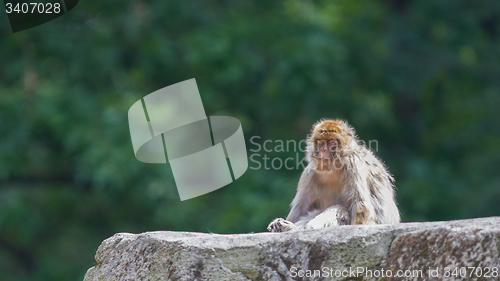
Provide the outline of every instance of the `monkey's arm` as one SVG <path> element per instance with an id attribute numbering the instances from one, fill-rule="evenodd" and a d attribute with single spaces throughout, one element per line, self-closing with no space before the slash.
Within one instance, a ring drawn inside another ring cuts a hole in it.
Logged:
<path id="1" fill-rule="evenodd" d="M 298 191 L 297 195 L 292 202 L 291 209 L 286 219 L 287 220 L 291 222 L 295 222 L 299 221 L 300 218 L 306 214 L 307 208 L 307 203 L 304 197 L 300 197 Z"/>
<path id="2" fill-rule="evenodd" d="M 305 215 L 306 215 L 309 207 L 310 200 L 310 195 L 307 194 L 307 183 L 311 183 L 310 182 L 311 173 L 308 165 L 304 171 L 301 176 L 297 188 L 297 192 L 291 204 L 291 209 L 286 219 L 278 218 L 272 221 L 269 225 L 267 229 L 273 232 L 283 232 L 301 229 L 294 224 Z"/>
<path id="3" fill-rule="evenodd" d="M 301 189 L 298 189 L 295 197 L 293 201 L 292 201 L 290 213 L 288 215 L 286 220 L 282 218 L 278 218 L 272 221 L 269 225 L 267 229 L 273 232 L 284 232 L 288 231 L 299 230 L 299 228 L 293 223 L 298 221 L 305 213 L 304 209 L 307 209 L 305 195 Z M 299 182 L 299 188 L 300 186 L 300 180 Z"/>
<path id="4" fill-rule="evenodd" d="M 310 229 L 319 229 L 325 227 L 343 225 L 349 224 L 350 218 L 348 210 L 344 207 L 340 205 L 336 205 L 331 207 L 320 213 L 319 209 L 310 212 L 304 216 L 299 219 L 296 223 L 280 218 L 278 218 L 271 222 L 268 227 L 268 230 L 274 232 L 282 232 L 299 230 Z"/>
<path id="5" fill-rule="evenodd" d="M 267 229 L 272 232 L 282 232 L 298 230 L 305 229 L 305 225 L 310 221 L 314 219 L 320 213 L 319 210 L 314 210 L 307 213 L 303 216 L 298 217 L 295 223 L 289 220 L 288 216 L 287 219 L 277 218 L 270 223 Z M 319 220 L 315 225 L 322 224 Z M 311 227 L 314 228 L 316 227 Z"/>
<path id="6" fill-rule="evenodd" d="M 273 232 L 283 232 L 299 230 L 300 228 L 298 227 L 293 223 L 282 218 L 276 218 L 268 225 L 267 230 Z"/>
<path id="7" fill-rule="evenodd" d="M 311 192 L 307 192 L 313 187 L 309 186 L 312 182 L 313 172 L 308 165 L 300 177 L 299 182 L 297 188 L 297 192 L 291 204 L 291 209 L 286 219 L 288 221 L 295 223 L 302 217 L 308 213 L 311 202 Z"/>

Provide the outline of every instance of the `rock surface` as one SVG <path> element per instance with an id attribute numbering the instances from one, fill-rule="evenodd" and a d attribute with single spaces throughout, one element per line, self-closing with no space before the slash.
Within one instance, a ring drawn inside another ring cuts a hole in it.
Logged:
<path id="1" fill-rule="evenodd" d="M 95 256 L 97 264 L 86 272 L 84 281 L 99 280 L 500 280 L 500 217 L 485 218 L 443 222 L 405 223 L 393 225 L 348 226 L 284 233 L 264 233 L 227 235 L 161 231 L 138 234 L 118 233 L 102 242 Z"/>

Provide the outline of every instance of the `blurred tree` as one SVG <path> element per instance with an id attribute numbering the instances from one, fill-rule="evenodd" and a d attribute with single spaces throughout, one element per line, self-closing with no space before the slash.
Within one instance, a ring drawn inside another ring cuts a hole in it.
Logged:
<path id="1" fill-rule="evenodd" d="M 315 120 L 325 117 L 344 117 L 355 127 L 362 141 L 376 140 L 377 154 L 385 160 L 396 179 L 397 197 L 404 221 L 441 220 L 499 215 L 500 122 L 499 118 L 500 92 L 500 1 L 391 1 L 309 1 L 287 0 L 283 2 L 255 1 L 112 1 L 83 1 L 67 15 L 35 28 L 12 34 L 4 13 L 0 15 L 0 194 L 0 280 L 81 280 L 87 268 L 93 265 L 93 257 L 99 242 L 117 232 L 140 232 L 152 230 L 173 230 L 227 233 L 263 231 L 272 218 L 286 215 L 301 169 L 272 169 L 289 157 L 299 161 L 303 153 L 297 149 L 284 152 L 252 152 L 266 140 L 303 140 Z M 127 109 L 140 98 L 158 89 L 190 78 L 196 79 L 208 115 L 224 114 L 237 117 L 242 123 L 249 152 L 262 166 L 250 161 L 250 169 L 236 182 L 202 197 L 180 202 L 169 166 L 145 164 L 135 160 L 127 125 Z"/>

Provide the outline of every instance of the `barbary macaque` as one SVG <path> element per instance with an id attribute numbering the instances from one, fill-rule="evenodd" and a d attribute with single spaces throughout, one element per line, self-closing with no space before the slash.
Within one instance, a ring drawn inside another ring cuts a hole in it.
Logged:
<path id="1" fill-rule="evenodd" d="M 395 201 L 393 184 L 394 180 L 383 163 L 363 143 L 359 142 L 354 130 L 346 121 L 338 119 L 322 119 L 314 125 L 307 140 L 306 157 L 308 165 L 304 170 L 299 180 L 296 195 L 291 204 L 291 209 L 286 219 L 278 218 L 272 221 L 268 226 L 268 230 L 274 232 L 281 232 L 304 229 L 316 229 L 329 226 L 363 224 L 388 224 L 400 222 L 400 215 Z"/>

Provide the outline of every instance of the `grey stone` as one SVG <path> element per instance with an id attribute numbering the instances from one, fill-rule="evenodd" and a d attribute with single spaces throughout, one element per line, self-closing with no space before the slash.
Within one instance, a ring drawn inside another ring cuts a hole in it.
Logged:
<path id="1" fill-rule="evenodd" d="M 442 222 L 406 223 L 387 225 L 340 226 L 321 229 L 279 233 L 234 234 L 228 235 L 182 232 L 161 231 L 138 234 L 118 233 L 102 242 L 95 256 L 97 264 L 86 272 L 84 281 L 103 280 L 500 280 L 498 275 L 500 247 L 500 217 L 484 218 Z M 396 277 L 397 273 L 407 277 Z"/>

